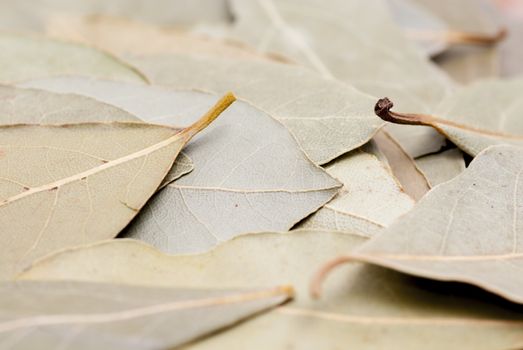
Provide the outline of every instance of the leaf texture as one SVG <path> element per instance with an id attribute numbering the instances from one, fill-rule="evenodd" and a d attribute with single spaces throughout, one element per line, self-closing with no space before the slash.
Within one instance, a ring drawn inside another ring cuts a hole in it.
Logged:
<path id="1" fill-rule="evenodd" d="M 350 232 L 360 232 L 366 235 L 372 236 L 393 222 L 396 218 L 409 211 L 414 205 L 414 200 L 405 193 L 388 168 L 378 160 L 375 156 L 362 151 L 356 150 L 338 159 L 326 166 L 326 170 L 332 176 L 341 180 L 344 186 L 340 193 L 332 200 L 315 213 L 303 223 L 300 227 L 343 231 Z"/>
<path id="2" fill-rule="evenodd" d="M 0 106 L 0 124 L 58 124 L 119 121 L 140 121 L 137 117 L 123 110 L 87 97 L 71 94 L 58 94 L 36 89 L 23 89 L 0 85 L 0 98 L 3 102 Z M 181 152 L 176 159 L 173 166 L 163 181 L 164 185 L 169 183 L 193 170 L 192 160 L 185 154 Z"/>
<path id="3" fill-rule="evenodd" d="M 323 299 L 310 300 L 308 290 L 310 275 L 321 262 L 337 253 L 356 248 L 364 242 L 365 238 L 355 234 L 315 231 L 293 231 L 288 233 L 266 233 L 239 237 L 205 254 L 190 256 L 167 256 L 142 243 L 130 240 L 109 241 L 65 251 L 38 262 L 20 277 L 30 279 L 74 279 L 92 281 L 117 281 L 121 283 L 135 283 L 203 288 L 221 288 L 226 284 L 239 287 L 266 286 L 291 283 L 296 289 L 295 301 L 235 328 L 189 345 L 186 349 L 216 349 L 241 347 L 259 349 L 304 349 L 333 348 L 342 344 L 348 348 L 367 349 L 388 349 L 392 347 L 406 349 L 458 349 L 469 348 L 490 350 L 515 347 L 520 343 L 523 324 L 519 306 L 491 298 L 474 289 L 439 284 L 430 281 L 420 280 L 382 268 L 355 264 L 343 266 L 327 281 Z"/>
<path id="4" fill-rule="evenodd" d="M 324 78 L 304 68 L 285 64 L 214 58 L 207 56 L 185 55 L 162 55 L 158 56 L 135 56 L 126 58 L 144 72 L 152 82 L 162 85 L 169 85 L 180 88 L 193 88 L 220 93 L 231 88 L 241 98 L 251 102 L 283 123 L 291 132 L 310 159 L 319 164 L 323 164 L 367 142 L 383 124 L 371 116 L 369 103 L 372 98 L 342 83 Z"/>
<path id="5" fill-rule="evenodd" d="M 282 125 L 265 113 L 244 102 L 238 102 L 224 113 L 222 117 L 185 149 L 195 165 L 195 171 L 168 186 L 150 201 L 144 210 L 127 230 L 124 235 L 144 240 L 167 252 L 175 253 L 204 251 L 241 233 L 271 230 L 287 230 L 330 200 L 338 191 L 340 184 L 321 169 L 310 162 L 297 145 L 294 139 Z M 180 126 L 189 124 L 212 104 L 214 96 L 200 92 L 171 90 L 165 88 L 68 78 L 29 82 L 28 85 L 60 92 L 73 91 L 103 100 L 131 112 L 146 121 Z"/>
<path id="6" fill-rule="evenodd" d="M 1 150 L 0 183 L 0 239 L 3 243 L 1 248 L 0 278 L 8 278 L 35 259 L 60 248 L 114 237 L 124 228 L 156 190 L 167 173 L 181 149 L 190 138 L 217 115 L 215 109 L 192 126 L 179 132 L 167 127 L 138 123 L 121 122 L 50 125 L 19 124 L 0 127 Z M 234 100 L 229 94 L 216 108 L 222 108 Z M 29 216 L 32 220 L 18 220 Z"/>
<path id="7" fill-rule="evenodd" d="M 441 280 L 471 283 L 515 302 L 523 303 L 523 281 L 519 272 L 523 263 L 522 249 L 523 245 L 523 212 L 521 179 L 523 172 L 523 151 L 519 148 L 508 146 L 492 146 L 479 155 L 462 174 L 449 182 L 439 185 L 418 203 L 413 210 L 403 216 L 401 221 L 396 222 L 354 253 L 353 258 L 420 276 Z"/>
<path id="8" fill-rule="evenodd" d="M 248 317 L 281 304 L 291 297 L 289 289 L 284 287 L 254 290 L 204 290 L 185 288 L 169 288 L 130 286 L 111 284 L 68 282 L 27 282 L 5 282 L 0 285 L 0 343 L 3 349 L 19 350 L 28 349 L 73 349 L 77 350 L 100 349 L 165 349 L 177 346 L 222 328 L 233 325 Z"/>
<path id="9" fill-rule="evenodd" d="M 134 68 L 112 56 L 101 51 L 86 46 L 58 41 L 39 37 L 34 37 L 2 33 L 0 37 L 0 65 L 2 69 L 0 73 L 0 83 L 10 83 L 33 79 L 59 75 L 75 74 L 91 77 L 140 82 L 146 81 L 145 77 Z"/>
<path id="10" fill-rule="evenodd" d="M 520 110 L 523 105 L 522 91 L 523 81 L 519 80 L 505 81 L 488 80 L 465 87 L 451 97 L 444 100 L 436 110 L 435 116 L 420 114 L 404 114 L 390 111 L 393 104 L 386 99 L 379 100 L 375 108 L 377 115 L 381 114 L 383 119 L 402 124 L 425 125 L 432 126 L 468 154 L 475 156 L 489 146 L 503 144 L 523 145 L 523 124 L 520 117 Z"/>
<path id="11" fill-rule="evenodd" d="M 441 183 L 451 180 L 465 170 L 466 167 L 462 152 L 458 148 L 454 148 L 442 152 L 422 157 L 417 159 L 416 163 L 426 176 L 429 181 L 431 186 L 433 187 Z"/>

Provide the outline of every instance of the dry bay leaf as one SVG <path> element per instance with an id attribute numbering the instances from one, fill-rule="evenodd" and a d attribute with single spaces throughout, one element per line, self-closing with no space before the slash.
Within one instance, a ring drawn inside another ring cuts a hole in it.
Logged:
<path id="1" fill-rule="evenodd" d="M 0 73 L 0 83 L 10 83 L 56 75 L 74 74 L 93 77 L 140 82 L 146 81 L 145 77 L 136 69 L 106 53 L 86 46 L 48 39 L 43 37 L 35 37 L 2 33 L 0 37 L 0 65 L 2 69 Z"/>
<path id="2" fill-rule="evenodd" d="M 1 251 L 0 278 L 8 278 L 35 259 L 60 248 L 114 237 L 124 228 L 156 190 L 167 173 L 181 149 L 193 136 L 207 125 L 234 101 L 234 95 L 228 94 L 211 110 L 193 125 L 179 132 L 169 127 L 129 122 L 105 122 L 56 125 L 18 124 L 0 126 L 1 141 L 0 174 L 0 229 Z M 30 216 L 31 220 L 21 220 Z"/>
<path id="3" fill-rule="evenodd" d="M 388 168 L 381 163 L 375 156 L 359 150 L 356 150 L 339 158 L 326 166 L 327 172 L 342 182 L 344 186 L 339 194 L 332 200 L 303 222 L 300 227 L 315 229 L 324 229 L 351 232 L 360 232 L 366 235 L 372 236 L 394 221 L 395 219 L 411 209 L 415 202 L 403 190 Z"/>
<path id="4" fill-rule="evenodd" d="M 401 124 L 427 125 L 435 128 L 465 152 L 474 156 L 489 146 L 499 144 L 506 144 L 523 145 L 523 124 L 519 114 L 523 104 L 523 80 L 515 80 L 506 81 L 492 80 L 482 81 L 461 89 L 452 96 L 442 101 L 436 110 L 435 116 L 420 114 L 397 113 L 390 110 L 393 106 L 392 102 L 387 99 L 380 100 L 376 105 L 376 113 L 386 120 Z"/>
<path id="5" fill-rule="evenodd" d="M 432 281 L 422 280 L 381 268 L 356 264 L 343 266 L 327 281 L 324 298 L 314 301 L 309 298 L 308 289 L 310 275 L 315 267 L 331 255 L 356 248 L 365 241 L 364 237 L 348 233 L 297 230 L 286 233 L 268 233 L 242 236 L 228 242 L 205 254 L 189 256 L 167 256 L 148 246 L 134 240 L 114 240 L 63 251 L 40 261 L 22 275 L 23 279 L 73 279 L 91 281 L 116 281 L 120 283 L 179 286 L 198 288 L 221 288 L 226 285 L 237 287 L 267 286 L 292 283 L 297 291 L 295 301 L 244 324 L 190 345 L 187 349 L 220 349 L 224 348 L 281 349 L 355 348 L 360 349 L 458 349 L 471 348 L 485 350 L 515 348 L 520 344 L 523 325 L 521 307 L 496 299 L 481 291 L 470 287 L 442 285 Z"/>
<path id="6" fill-rule="evenodd" d="M 222 328 L 236 324 L 248 317 L 279 305 L 291 297 L 291 291 L 286 287 L 256 290 L 215 290 L 205 289 L 144 287 L 80 282 L 26 282 L 5 282 L 0 284 L 0 344 L 3 349 L 21 350 L 26 349 L 73 349 L 77 350 L 98 349 L 165 349 L 180 345 Z"/>
<path id="7" fill-rule="evenodd" d="M 214 58 L 209 56 L 181 55 L 161 55 L 159 56 L 126 56 L 126 58 L 144 72 L 152 82 L 182 88 L 195 88 L 219 93 L 232 88 L 240 98 L 251 102 L 283 123 L 295 137 L 298 143 L 312 161 L 323 164 L 345 153 L 366 143 L 383 124 L 371 116 L 369 112 L 371 97 L 361 93 L 347 85 L 333 80 L 325 79 L 305 68 L 285 64 Z"/>
<path id="8" fill-rule="evenodd" d="M 195 139 L 185 150 L 195 164 L 195 170 L 185 178 L 170 184 L 152 199 L 126 232 L 127 236 L 142 239 L 168 252 L 196 252 L 206 250 L 219 243 L 242 233 L 272 230 L 287 230 L 331 199 L 338 191 L 340 184 L 321 169 L 310 162 L 299 148 L 289 132 L 279 123 L 265 113 L 244 102 L 239 101 L 225 112 L 220 119 Z M 104 81 L 95 81 L 68 77 L 28 82 L 25 86 L 36 87 L 58 92 L 74 92 L 92 97 L 120 107 L 149 122 L 164 123 L 180 126 L 189 124 L 213 103 L 214 96 L 202 92 L 175 90 L 160 87 Z"/>
<path id="9" fill-rule="evenodd" d="M 16 88 L 11 86 L 0 86 L 0 124 L 53 124 L 84 123 L 100 121 L 140 121 L 137 117 L 123 110 L 87 97 L 71 94 L 57 94 L 41 90 Z M 175 161 L 174 165 L 164 179 L 162 184 L 167 184 L 192 171 L 194 167 L 192 161 L 184 152 L 180 152 Z"/>
<path id="10" fill-rule="evenodd" d="M 466 167 L 462 152 L 458 148 L 454 148 L 438 153 L 424 156 L 416 159 L 416 163 L 420 168 L 429 180 L 431 186 L 433 187 L 439 184 L 450 180 L 458 175 L 465 170 Z"/>
<path id="11" fill-rule="evenodd" d="M 241 40 L 257 48 L 261 52 L 273 52 L 283 54 L 317 71 L 324 76 L 338 79 L 348 83 L 360 90 L 375 96 L 388 96 L 397 101 L 398 107 L 402 108 L 428 111 L 452 91 L 454 84 L 409 42 L 387 12 L 387 4 L 380 0 L 278 0 L 231 0 L 231 7 L 235 20 L 231 36 Z M 387 127 L 393 136 L 398 139 L 412 157 L 415 157 L 439 150 L 444 139 L 432 130 L 422 127 L 410 128 L 407 134 L 400 132 L 397 127 Z"/>
<path id="12" fill-rule="evenodd" d="M 104 15 L 124 17 L 165 26 L 182 26 L 193 25 L 201 21 L 218 22 L 218 23 L 230 21 L 230 15 L 227 0 L 157 0 L 153 1 L 145 0 L 78 0 L 74 1 L 64 0 L 38 0 L 14 2 L 10 0 L 0 0 L 0 28 L 4 30 L 23 32 L 36 32 L 43 33 L 48 22 L 56 15 L 65 16 L 89 16 Z"/>
<path id="13" fill-rule="evenodd" d="M 408 213 L 395 223 L 344 259 L 340 258 L 339 262 L 353 260 L 364 261 L 420 276 L 446 281 L 458 281 L 473 284 L 513 301 L 523 303 L 523 280 L 520 272 L 523 261 L 522 249 L 523 245 L 523 208 L 520 182 L 523 172 L 523 149 L 511 146 L 492 146 L 478 155 L 464 172 L 453 180 L 438 186 L 430 192 Z"/>

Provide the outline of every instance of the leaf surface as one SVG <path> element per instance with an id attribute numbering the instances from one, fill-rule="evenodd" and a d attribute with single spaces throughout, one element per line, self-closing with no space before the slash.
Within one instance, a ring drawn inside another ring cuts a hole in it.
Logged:
<path id="1" fill-rule="evenodd" d="M 394 105 L 386 99 L 380 100 L 375 107 L 376 113 L 386 120 L 401 124 L 427 125 L 433 127 L 449 139 L 466 153 L 475 156 L 489 146 L 501 144 L 523 145 L 523 123 L 520 116 L 523 105 L 523 81 L 516 79 L 507 81 L 491 80 L 483 81 L 463 88 L 450 97 L 441 102 L 435 112 L 435 116 L 420 114 L 397 113 L 390 110 Z"/>
<path id="2" fill-rule="evenodd" d="M 194 252 L 206 250 L 241 233 L 271 230 L 287 230 L 331 199 L 338 191 L 340 184 L 320 168 L 311 163 L 299 148 L 289 132 L 279 123 L 265 113 L 244 102 L 237 102 L 215 123 L 184 150 L 195 163 L 195 170 L 167 187 L 151 200 L 125 234 L 131 237 L 142 239 L 168 252 Z M 29 82 L 28 85 L 60 92 L 75 92 L 100 99 L 131 112 L 146 121 L 180 126 L 189 124 L 212 104 L 214 96 L 199 92 L 175 90 L 158 87 L 70 78 Z"/>
<path id="3" fill-rule="evenodd" d="M 422 157 L 417 159 L 416 163 L 426 176 L 429 181 L 431 186 L 433 187 L 441 183 L 451 180 L 465 170 L 466 167 L 462 152 L 458 148 L 454 148 L 442 152 Z"/>
<path id="4" fill-rule="evenodd" d="M 289 289 L 284 287 L 254 290 L 212 290 L 206 289 L 145 287 L 81 282 L 26 282 L 5 282 L 0 285 L 0 342 L 3 348 L 15 350 L 32 349 L 73 349 L 77 350 L 98 349 L 165 349 L 177 346 L 225 327 L 233 325 L 251 316 L 281 304 L 291 297 Z"/>
<path id="5" fill-rule="evenodd" d="M 0 65 L 2 69 L 0 73 L 0 83 L 10 83 L 58 75 L 76 74 L 91 77 L 112 79 L 126 81 L 142 82 L 146 80 L 144 76 L 134 68 L 112 56 L 103 52 L 86 46 L 38 37 L 5 34 L 0 34 Z"/>
<path id="6" fill-rule="evenodd" d="M 214 118 L 235 99 L 232 95 L 226 95 L 215 108 L 190 127 L 179 132 L 168 127 L 129 122 L 89 123 L 54 125 L 21 124 L 0 126 L 0 229 L 1 251 L 0 278 L 8 278 L 35 259 L 60 248 L 115 237 L 132 219 L 158 187 L 186 142 Z M 26 221 L 19 218 L 31 218 Z"/>
<path id="7" fill-rule="evenodd" d="M 355 150 L 327 165 L 326 170 L 332 176 L 339 179 L 345 185 L 335 198 L 325 205 L 304 222 L 300 227 L 334 230 L 349 232 L 360 232 L 366 235 L 372 236 L 390 224 L 398 217 L 411 209 L 415 202 L 403 190 L 388 168 L 373 155 L 359 150 Z"/>
<path id="8" fill-rule="evenodd" d="M 191 287 L 198 288 L 221 288 L 226 285 L 237 287 L 269 286 L 291 283 L 296 289 L 295 301 L 240 326 L 191 345 L 188 349 L 215 349 L 240 347 L 259 349 L 300 349 L 333 348 L 340 345 L 360 349 L 389 349 L 393 347 L 405 349 L 455 349 L 472 348 L 476 349 L 511 348 L 520 344 L 523 321 L 519 306 L 484 295 L 477 289 L 452 287 L 414 278 L 385 269 L 357 264 L 343 266 L 327 281 L 323 299 L 311 301 L 308 291 L 309 279 L 314 269 L 326 259 L 341 252 L 356 248 L 366 240 L 363 236 L 323 231 L 294 231 L 287 233 L 266 233 L 239 237 L 205 254 L 190 256 L 167 256 L 144 244 L 130 240 L 115 240 L 69 250 L 40 261 L 21 278 L 46 279 L 72 279 Z"/>
<path id="9" fill-rule="evenodd" d="M 353 253 L 353 258 L 424 277 L 447 281 L 457 281 L 471 283 L 515 302 L 523 303 L 523 281 L 520 272 L 523 261 L 521 251 L 523 247 L 523 211 L 521 178 L 523 173 L 523 149 L 510 146 L 493 146 L 478 155 L 463 173 L 454 179 L 438 186 L 430 192 L 408 213 L 365 245 Z"/>
<path id="10" fill-rule="evenodd" d="M 0 124 L 59 124 L 119 121 L 140 121 L 137 117 L 123 110 L 87 97 L 71 94 L 58 94 L 41 90 L 29 89 L 23 89 L 0 85 L 0 100 L 4 103 L 0 103 Z M 180 152 L 173 166 L 163 181 L 163 186 L 192 171 L 194 167 L 191 159 L 185 153 Z"/>

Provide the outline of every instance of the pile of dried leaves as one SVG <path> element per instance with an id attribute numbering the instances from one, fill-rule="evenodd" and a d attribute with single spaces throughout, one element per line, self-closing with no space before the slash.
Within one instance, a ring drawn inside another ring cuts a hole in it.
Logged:
<path id="1" fill-rule="evenodd" d="M 0 0 L 0 280 L 0 349 L 270 349 L 521 349 L 523 345 L 523 146 L 523 79 L 514 78 L 522 72 L 523 7 L 509 1 L 435 0 Z"/>

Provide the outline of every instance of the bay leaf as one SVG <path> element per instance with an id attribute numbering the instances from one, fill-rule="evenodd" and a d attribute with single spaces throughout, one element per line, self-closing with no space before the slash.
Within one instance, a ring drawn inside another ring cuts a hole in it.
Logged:
<path id="1" fill-rule="evenodd" d="M 454 179 L 438 186 L 426 195 L 411 211 L 359 249 L 350 254 L 348 258 L 383 266 L 419 276 L 446 281 L 458 281 L 473 284 L 515 302 L 523 303 L 523 279 L 520 273 L 523 257 L 521 253 L 523 242 L 521 238 L 523 231 L 523 208 L 520 181 L 523 170 L 523 149 L 511 146 L 492 146 L 477 156 L 463 173 Z"/>
<path id="2" fill-rule="evenodd" d="M 348 233 L 297 230 L 286 233 L 269 233 L 240 236 L 207 253 L 190 256 L 167 256 L 148 246 L 134 240 L 113 240 L 67 250 L 42 260 L 19 277 L 26 279 L 73 279 L 91 281 L 116 281 L 120 283 L 179 286 L 198 288 L 221 288 L 225 285 L 237 287 L 270 286 L 290 283 L 296 287 L 296 297 L 294 301 L 254 320 L 190 345 L 188 349 L 248 348 L 253 349 L 320 349 L 324 348 L 387 349 L 460 349 L 469 348 L 490 350 L 494 349 L 515 348 L 520 344 L 523 325 L 521 307 L 495 298 L 477 289 L 439 284 L 428 280 L 421 280 L 382 268 L 357 264 L 343 266 L 326 281 L 324 296 L 319 300 L 311 300 L 308 291 L 310 275 L 321 262 L 337 253 L 354 249 L 365 241 L 364 237 Z"/>
<path id="3" fill-rule="evenodd" d="M 433 187 L 441 183 L 451 180 L 465 170 L 466 167 L 462 152 L 458 148 L 454 148 L 438 153 L 429 155 L 416 159 L 416 163 L 426 176 L 429 181 L 431 186 Z"/>
<path id="4" fill-rule="evenodd" d="M 398 217 L 410 210 L 414 205 L 414 200 L 405 193 L 388 168 L 378 160 L 375 156 L 360 150 L 356 150 L 339 158 L 326 166 L 327 172 L 342 182 L 344 186 L 338 195 L 301 224 L 301 227 L 306 228 L 335 230 L 351 232 L 358 232 L 370 236 L 374 235 L 392 222 Z"/>
<path id="5" fill-rule="evenodd" d="M 289 132 L 279 123 L 264 112 L 244 102 L 239 101 L 225 112 L 220 119 L 199 136 L 184 150 L 195 163 L 195 171 L 166 187 L 150 201 L 126 232 L 126 236 L 142 239 L 168 252 L 193 252 L 206 250 L 219 243 L 245 232 L 257 232 L 269 230 L 287 230 L 330 200 L 338 191 L 340 184 L 320 168 L 311 163 L 299 148 Z M 188 125 L 212 104 L 216 97 L 202 92 L 174 90 L 161 87 L 74 78 L 58 78 L 28 82 L 25 86 L 37 87 L 57 92 L 74 92 L 102 100 L 126 110 L 149 122 L 176 125 Z"/>
<path id="6" fill-rule="evenodd" d="M 194 124 L 180 132 L 168 127 L 142 123 L 122 122 L 105 122 L 56 125 L 18 124 L 0 126 L 1 141 L 0 174 L 0 239 L 3 243 L 0 248 L 0 278 L 8 278 L 35 259 L 60 248 L 114 237 L 128 224 L 158 187 L 172 165 L 181 148 L 198 132 L 219 115 L 235 98 L 229 93 L 211 110 Z"/>
<path id="7" fill-rule="evenodd" d="M 67 15 L 62 17 L 55 17 L 48 22 L 46 31 L 47 35 L 58 38 L 80 42 L 100 48 L 118 55 L 125 55 L 129 54 L 142 55 L 173 54 L 199 54 L 214 55 L 225 58 L 271 61 L 277 58 L 260 54 L 253 49 L 241 43 L 222 40 L 213 40 L 204 36 L 192 34 L 178 29 L 172 29 L 150 25 L 144 23 L 121 18 L 116 18 L 103 16 L 78 18 Z"/>
<path id="8" fill-rule="evenodd" d="M 435 110 L 435 116 L 416 114 L 397 113 L 390 111 L 392 105 L 389 101 L 383 100 L 376 107 L 376 113 L 381 113 L 383 118 L 396 123 L 406 124 L 427 125 L 431 126 L 444 135 L 466 153 L 474 156 L 490 145 L 505 144 L 523 145 L 523 124 L 520 117 L 520 110 L 523 105 L 523 80 L 514 79 L 506 81 L 494 80 L 488 80 L 479 82 L 463 88 L 450 97 L 444 100 Z"/>
<path id="9" fill-rule="evenodd" d="M 60 75 L 74 74 L 98 78 L 103 78 L 127 81 L 146 81 L 145 77 L 133 67 L 106 53 L 87 46 L 69 43 L 45 38 L 1 33 L 0 38 L 0 65 L 2 69 L 0 73 L 0 83 L 10 83 L 39 78 Z"/>
<path id="10" fill-rule="evenodd" d="M 73 349 L 77 350 L 98 349 L 165 349 L 181 345 L 197 338 L 235 324 L 251 316 L 281 304 L 291 297 L 289 287 L 253 290 L 211 290 L 207 289 L 143 287 L 81 282 L 5 282 L 0 284 L 0 343 L 4 349 L 20 350 L 27 349 Z"/>
<path id="11" fill-rule="evenodd" d="M 434 40 L 425 40 L 419 37 L 418 33 L 445 33 L 448 29 L 448 25 L 441 19 L 422 6 L 410 0 L 387 0 L 393 20 L 400 26 L 401 26 L 407 37 L 411 37 L 426 56 L 434 56 L 443 52 L 448 48 L 448 43 L 440 37 L 435 37 Z"/>
<path id="12" fill-rule="evenodd" d="M 151 23 L 155 23 L 162 26 L 190 26 L 202 21 L 214 23 L 226 22 L 230 20 L 230 12 L 228 7 L 227 0 L 157 0 L 153 1 L 143 0 L 114 0 L 110 1 L 100 0 L 79 0 L 74 2 L 67 0 L 34 0 L 30 2 L 15 2 L 8 0 L 0 0 L 0 28 L 4 30 L 22 32 L 34 32 L 43 33 L 48 22 L 55 16 L 88 16 L 105 15 L 130 18 Z"/>
<path id="13" fill-rule="evenodd" d="M 430 111 L 442 98 L 453 92 L 454 84 L 410 43 L 388 13 L 387 3 L 380 0 L 313 0 L 299 1 L 293 0 L 265 1 L 247 0 L 231 0 L 231 7 L 235 20 L 231 36 L 255 47 L 261 52 L 273 52 L 285 55 L 317 71 L 325 77 L 335 78 L 348 83 L 360 90 L 375 96 L 389 96 L 395 100 L 400 108 Z M 439 150 L 444 139 L 432 130 L 423 127 L 409 128 L 407 136 L 393 127 L 389 127 L 388 131 L 401 143 L 412 157 L 416 157 Z"/>
<path id="14" fill-rule="evenodd" d="M 23 89 L 0 85 L 0 124 L 56 124 L 79 123 L 102 121 L 140 121 L 137 117 L 123 110 L 87 97 L 71 94 L 58 94 L 36 89 Z M 192 160 L 184 153 L 180 152 L 175 161 L 174 165 L 164 179 L 163 184 L 169 183 L 193 170 Z"/>
<path id="15" fill-rule="evenodd" d="M 249 101 L 283 123 L 290 131 L 310 159 L 318 164 L 323 164 L 341 155 L 366 143 L 383 124 L 369 113 L 372 98 L 343 83 L 324 78 L 305 68 L 286 64 L 215 58 L 211 56 L 195 55 L 159 55 L 155 56 L 126 56 L 126 58 L 144 72 L 153 83 L 181 88 L 192 88 L 219 93 L 232 88 L 240 98 Z"/>

